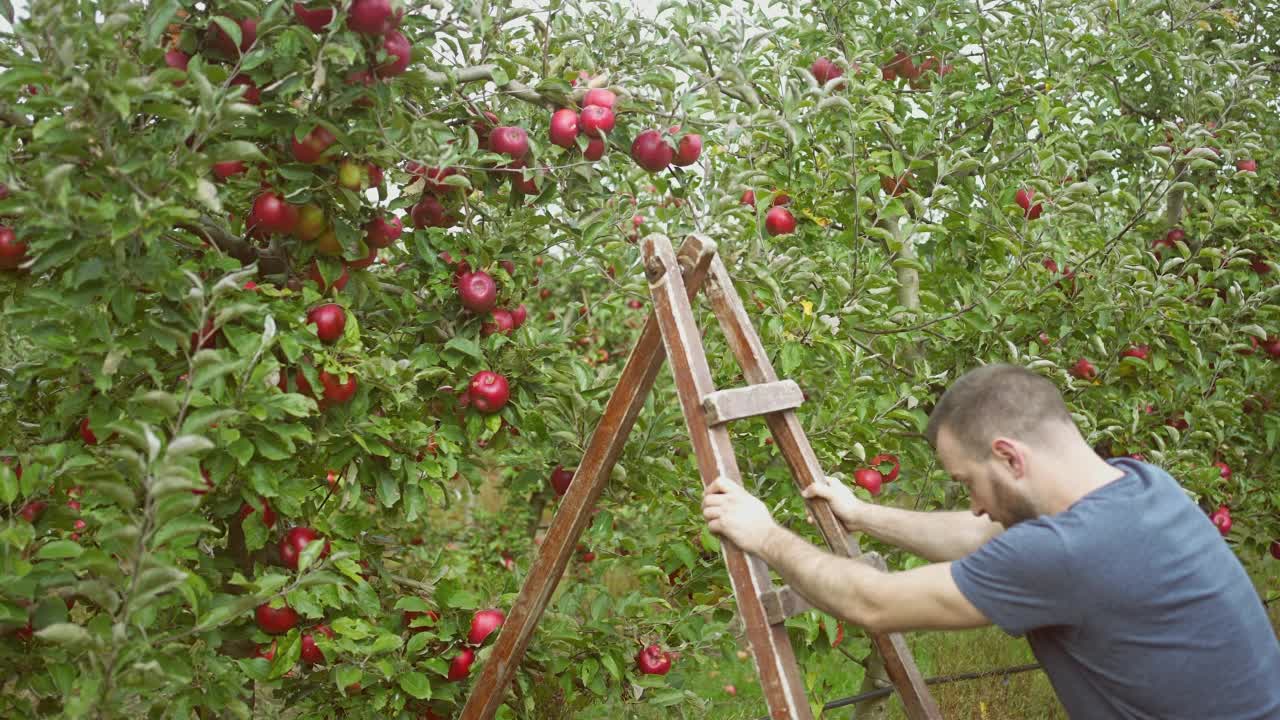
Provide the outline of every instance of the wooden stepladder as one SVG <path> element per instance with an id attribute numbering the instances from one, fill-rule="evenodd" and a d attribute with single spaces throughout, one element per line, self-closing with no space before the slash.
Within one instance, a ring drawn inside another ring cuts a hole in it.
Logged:
<path id="1" fill-rule="evenodd" d="M 741 482 L 726 423 L 762 414 L 800 489 L 824 478 L 820 466 L 794 411 L 804 397 L 793 381 L 779 381 L 713 243 L 699 236 L 688 237 L 677 254 L 666 237 L 652 234 L 643 241 L 645 267 L 654 307 L 632 352 L 540 548 L 539 554 L 461 713 L 462 720 L 490 720 L 500 706 L 539 620 L 563 574 L 666 355 L 669 359 L 704 486 L 721 476 Z M 771 718 L 778 720 L 813 720 L 800 672 L 784 623 L 787 617 L 810 607 L 794 591 L 773 587 L 768 566 L 725 541 L 722 551 Z M 872 634 L 871 638 L 911 720 L 942 720 L 902 636 Z M 705 286 L 705 293 L 749 385 L 743 388 L 716 391 L 690 301 Z M 811 501 L 808 506 L 828 547 L 838 556 L 857 557 L 859 552 L 825 501 Z"/>

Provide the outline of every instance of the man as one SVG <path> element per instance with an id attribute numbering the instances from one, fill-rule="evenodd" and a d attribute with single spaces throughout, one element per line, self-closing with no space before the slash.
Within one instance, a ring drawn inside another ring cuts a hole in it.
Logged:
<path id="1" fill-rule="evenodd" d="M 1214 526 L 1168 474 L 1154 466 L 1126 458 L 1103 461 L 1084 441 L 1053 382 L 1025 369 L 1007 365 L 989 365 L 965 374 L 948 389 L 930 416 L 926 435 L 946 471 L 968 489 L 972 512 L 910 512 L 861 502 L 836 479 L 809 487 L 804 496 L 825 499 L 851 532 L 865 532 L 935 562 L 909 571 L 885 573 L 816 548 L 773 522 L 766 507 L 739 485 L 722 478 L 707 487 L 703 513 L 713 531 L 766 562 L 817 608 L 878 632 L 974 628 L 994 623 L 1013 636 L 1026 636 L 1071 718 L 1111 718 L 1264 720 L 1280 718 L 1280 644 L 1249 578 Z"/>

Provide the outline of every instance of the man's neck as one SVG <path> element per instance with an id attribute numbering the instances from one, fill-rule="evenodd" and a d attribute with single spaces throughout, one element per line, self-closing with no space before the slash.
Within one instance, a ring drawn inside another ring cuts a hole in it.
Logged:
<path id="1" fill-rule="evenodd" d="M 1110 465 L 1090 450 L 1088 454 L 1064 463 L 1052 487 L 1044 498 L 1047 506 L 1043 509 L 1046 514 L 1054 514 L 1065 511 L 1086 495 L 1123 476 L 1125 471 Z"/>

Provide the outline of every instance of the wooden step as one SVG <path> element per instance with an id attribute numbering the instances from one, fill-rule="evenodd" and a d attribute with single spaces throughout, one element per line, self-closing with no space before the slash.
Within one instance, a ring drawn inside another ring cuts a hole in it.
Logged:
<path id="1" fill-rule="evenodd" d="M 712 392 L 702 398 L 702 403 L 708 423 L 716 425 L 736 420 L 795 409 L 803 403 L 803 392 L 793 380 L 783 380 Z"/>

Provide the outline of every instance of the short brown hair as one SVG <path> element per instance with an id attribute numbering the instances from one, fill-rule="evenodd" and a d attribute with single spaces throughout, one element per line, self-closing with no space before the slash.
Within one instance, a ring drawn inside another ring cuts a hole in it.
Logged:
<path id="1" fill-rule="evenodd" d="M 1034 439 L 1045 429 L 1055 423 L 1074 424 L 1057 386 L 1049 379 L 1022 367 L 1005 364 L 990 364 L 967 372 L 948 388 L 930 414 L 926 434 L 928 441 L 936 450 L 939 431 L 945 426 L 960 446 L 974 457 L 983 457 L 993 438 L 1000 435 L 1026 440 Z"/>

